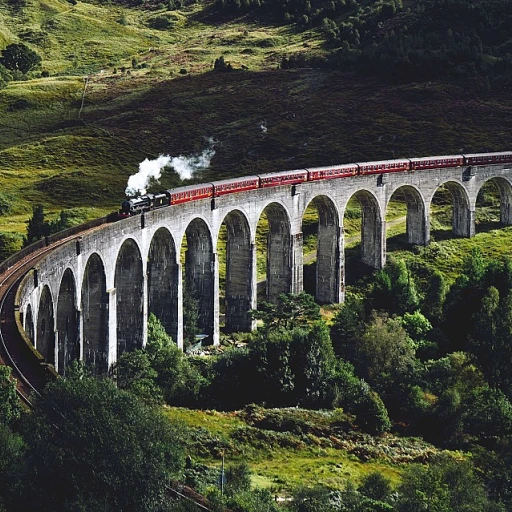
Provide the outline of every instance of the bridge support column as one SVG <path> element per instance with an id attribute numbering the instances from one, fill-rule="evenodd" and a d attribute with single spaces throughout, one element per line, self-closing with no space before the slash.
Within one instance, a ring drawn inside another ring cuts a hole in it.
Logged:
<path id="1" fill-rule="evenodd" d="M 212 258 L 213 286 L 213 324 L 212 341 L 213 345 L 218 345 L 220 341 L 220 326 L 219 317 L 220 313 L 219 306 L 219 267 L 218 254 L 213 251 Z"/>
<path id="2" fill-rule="evenodd" d="M 109 370 L 113 364 L 117 361 L 117 304 L 116 289 L 114 288 L 107 290 L 108 298 L 108 345 L 107 366 Z"/>
<path id="3" fill-rule="evenodd" d="M 429 228 L 430 224 L 429 215 L 423 204 L 408 202 L 407 206 L 406 229 L 407 243 L 411 245 L 425 246 L 428 245 L 430 238 L 430 230 Z"/>
<path id="4" fill-rule="evenodd" d="M 291 271 L 292 269 L 291 278 L 291 287 L 290 292 L 296 294 L 303 292 L 303 234 L 301 232 L 290 236 L 290 245 Z"/>
<path id="5" fill-rule="evenodd" d="M 149 305 L 148 282 L 148 278 L 147 267 L 146 271 L 143 276 L 143 287 L 142 316 L 142 347 L 146 347 L 147 343 L 147 335 L 148 329 L 147 327 L 149 315 Z"/>
<path id="6" fill-rule="evenodd" d="M 512 225 L 512 205 L 509 198 L 508 194 L 502 194 L 501 198 L 500 209 L 500 220 L 501 224 L 509 226 Z"/>
<path id="7" fill-rule="evenodd" d="M 254 327 L 250 312 L 251 309 L 256 309 L 256 285 L 255 261 L 256 253 L 254 244 L 250 242 L 248 235 L 241 240 L 238 240 L 234 237 L 229 237 L 226 249 L 226 275 L 225 298 L 225 332 L 250 332 Z M 216 283 L 218 287 L 218 278 Z"/>
<path id="8" fill-rule="evenodd" d="M 322 304 L 337 303 L 342 302 L 343 276 L 343 228 L 333 224 L 324 225 L 320 221 L 318 232 L 318 240 L 316 270 L 316 301 Z"/>
<path id="9" fill-rule="evenodd" d="M 367 265 L 376 269 L 381 269 L 385 266 L 386 255 L 385 244 L 386 222 L 382 220 L 376 207 L 372 205 L 362 205 L 362 225 L 361 248 L 361 260 Z"/>
<path id="10" fill-rule="evenodd" d="M 183 330 L 183 286 L 182 265 L 178 260 L 177 267 L 178 267 L 177 272 L 177 316 L 176 339 L 176 343 L 178 347 L 182 350 L 184 349 Z"/>
<path id="11" fill-rule="evenodd" d="M 256 245 L 255 241 L 251 241 L 250 250 L 251 272 L 250 274 L 251 284 L 250 302 L 252 311 L 257 309 L 258 282 L 257 263 L 257 254 Z M 251 320 L 250 330 L 252 331 L 256 329 L 256 320 Z"/>
<path id="12" fill-rule="evenodd" d="M 335 273 L 338 273 L 337 279 L 336 294 L 337 302 L 341 303 L 345 301 L 345 263 L 344 240 L 344 230 L 343 226 L 340 226 L 338 232 L 336 254 L 336 262 Z"/>
<path id="13" fill-rule="evenodd" d="M 78 357 L 79 361 L 85 363 L 84 344 L 84 339 L 83 316 L 83 311 L 80 303 L 79 309 L 78 307 L 77 311 L 78 331 L 78 343 L 79 341 L 78 348 L 79 352 Z"/>
<path id="14" fill-rule="evenodd" d="M 452 228 L 455 235 L 467 238 L 475 237 L 475 211 L 463 206 L 456 207 L 458 206 L 455 203 L 454 208 L 452 224 Z"/>

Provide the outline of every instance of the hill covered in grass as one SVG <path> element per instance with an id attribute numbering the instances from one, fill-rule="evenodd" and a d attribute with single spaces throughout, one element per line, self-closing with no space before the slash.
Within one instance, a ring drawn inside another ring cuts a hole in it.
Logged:
<path id="1" fill-rule="evenodd" d="M 304 68 L 282 69 L 282 63 L 292 56 L 303 55 L 302 65 L 308 66 L 312 57 L 328 59 L 334 48 L 322 27 L 314 23 L 299 25 L 291 18 L 276 19 L 271 9 L 266 17 L 250 6 L 235 12 L 217 3 L 147 3 L 136 5 L 38 0 L 0 2 L 0 47 L 21 41 L 42 56 L 42 65 L 0 91 L 0 180 L 5 207 L 0 218 L 0 231 L 23 231 L 34 204 L 43 204 L 50 213 L 65 208 L 80 208 L 91 218 L 116 208 L 123 197 L 127 180 L 142 160 L 164 154 L 189 156 L 199 154 L 212 144 L 215 152 L 209 168 L 195 175 L 195 180 L 208 180 L 230 176 L 382 158 L 484 150 L 506 150 L 512 147 L 509 90 L 505 87 L 482 88 L 481 80 L 457 80 L 447 75 L 436 80 L 391 83 L 376 76 L 363 76 L 355 65 L 333 69 Z M 385 4 L 373 2 L 358 4 L 347 2 L 335 18 L 340 22 L 363 9 L 386 10 Z M 163 176 L 161 187 L 176 186 L 181 181 L 171 168 Z M 421 2 L 412 2 L 394 10 L 393 17 L 415 12 Z M 214 71 L 214 63 L 221 55 L 232 72 Z"/>

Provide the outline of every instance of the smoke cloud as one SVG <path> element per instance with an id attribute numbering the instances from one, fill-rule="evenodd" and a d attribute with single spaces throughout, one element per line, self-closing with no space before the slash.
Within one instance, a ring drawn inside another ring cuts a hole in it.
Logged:
<path id="1" fill-rule="evenodd" d="M 127 196 L 144 195 L 149 187 L 154 181 L 159 182 L 164 167 L 170 166 L 176 171 L 182 180 L 191 178 L 196 171 L 208 168 L 212 159 L 215 154 L 213 139 L 208 139 L 209 146 L 200 154 L 195 154 L 187 157 L 182 155 L 175 157 L 167 155 L 161 155 L 156 159 L 152 160 L 146 159 L 139 164 L 139 171 L 135 174 L 129 177 L 125 193 Z"/>
<path id="2" fill-rule="evenodd" d="M 208 142 L 209 146 L 200 154 L 193 155 L 189 157 L 181 156 L 171 158 L 170 165 L 179 175 L 182 180 L 191 178 L 196 171 L 208 168 L 215 153 L 214 146 L 214 141 L 210 138 Z"/>
<path id="3" fill-rule="evenodd" d="M 139 164 L 139 171 L 135 174 L 129 177 L 125 193 L 128 196 L 133 196 L 139 194 L 145 194 L 152 181 L 159 181 L 161 174 L 163 168 L 168 165 L 171 160 L 171 156 L 160 155 L 157 159 L 153 160 L 146 159 Z"/>

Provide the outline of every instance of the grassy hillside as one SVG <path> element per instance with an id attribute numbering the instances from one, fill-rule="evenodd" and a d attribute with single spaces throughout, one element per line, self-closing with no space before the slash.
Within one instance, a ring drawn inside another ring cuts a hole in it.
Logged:
<path id="1" fill-rule="evenodd" d="M 482 94 L 470 85 L 443 81 L 391 86 L 349 73 L 305 69 L 287 70 L 277 69 L 282 57 L 297 52 L 322 53 L 322 36 L 316 28 L 299 31 L 292 25 L 259 27 L 249 16 L 232 17 L 222 22 L 200 3 L 175 11 L 164 8 L 131 8 L 54 1 L 28 1 L 24 4 L 0 3 L 0 29 L 4 42 L 23 41 L 43 56 L 42 68 L 51 72 L 48 78 L 37 77 L 40 70 L 29 75 L 30 80 L 13 82 L 0 93 L 0 168 L 3 190 L 16 196 L 12 214 L 28 214 L 32 203 L 41 201 L 51 210 L 73 206 L 115 208 L 123 194 L 124 184 L 142 159 L 163 153 L 175 155 L 201 152 L 211 137 L 215 142 L 215 155 L 210 170 L 196 178 L 201 179 L 368 159 L 476 150 L 512 148 L 510 107 L 507 90 Z M 226 74 L 212 71 L 214 59 L 222 55 L 236 70 Z M 169 172 L 162 185 L 177 184 L 176 177 Z M 0 218 L 0 228 L 4 230 L 7 217 Z"/>
<path id="2" fill-rule="evenodd" d="M 135 8 L 79 2 L 24 0 L 0 3 L 0 48 L 11 42 L 24 42 L 42 56 L 42 67 L 29 73 L 28 80 L 10 82 L 0 93 L 0 183 L 10 205 L 0 217 L 0 231 L 24 231 L 24 223 L 35 203 L 43 203 L 48 212 L 56 213 L 63 208 L 79 208 L 89 218 L 119 207 L 127 180 L 144 158 L 167 154 L 188 156 L 203 151 L 213 139 L 215 154 L 209 169 L 196 175 L 196 180 L 207 180 L 236 175 L 371 159 L 483 150 L 504 150 L 512 147 L 512 114 L 507 89 L 481 90 L 480 84 L 442 80 L 394 85 L 341 70 L 279 69 L 283 56 L 296 54 L 321 55 L 330 51 L 320 27 L 260 23 L 262 16 L 243 13 L 220 16 L 211 3 L 197 3 L 173 10 L 171 5 L 149 3 Z M 213 71 L 213 62 L 221 56 L 235 68 L 231 73 Z M 172 170 L 165 172 L 161 187 L 175 186 L 181 182 Z M 40 78 L 41 69 L 49 71 L 50 77 Z"/>
<path id="3" fill-rule="evenodd" d="M 401 473 L 408 464 L 415 462 L 425 462 L 440 451 L 419 439 L 401 439 L 392 435 L 377 438 L 361 433 L 349 432 L 350 418 L 342 411 L 310 411 L 302 409 L 265 409 L 249 405 L 245 410 L 229 413 L 213 411 L 202 411 L 179 408 L 169 408 L 167 414 L 170 418 L 180 420 L 192 431 L 187 449 L 195 462 L 201 462 L 220 469 L 222 454 L 228 465 L 243 460 L 250 464 L 254 486 L 267 487 L 280 496 L 286 495 L 299 486 L 321 482 L 332 489 L 344 489 L 348 480 L 357 483 L 370 472 L 377 471 L 383 474 L 395 484 L 399 481 Z"/>

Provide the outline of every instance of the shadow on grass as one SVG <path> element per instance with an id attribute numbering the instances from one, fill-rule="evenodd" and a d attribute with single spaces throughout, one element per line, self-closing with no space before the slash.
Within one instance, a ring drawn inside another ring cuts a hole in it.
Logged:
<path id="1" fill-rule="evenodd" d="M 345 250 L 345 285 L 353 285 L 357 284 L 362 280 L 368 279 L 375 270 L 361 261 L 360 245 L 356 246 Z M 305 292 L 313 296 L 316 294 L 316 262 L 314 262 L 303 266 L 303 287 Z"/>
<path id="2" fill-rule="evenodd" d="M 507 227 L 507 226 L 498 221 L 489 221 L 485 222 L 477 222 L 475 226 L 475 231 L 477 234 L 480 233 L 486 233 L 495 230 L 501 229 Z"/>
<path id="3" fill-rule="evenodd" d="M 356 284 L 363 280 L 367 279 L 372 275 L 375 270 L 361 261 L 361 249 L 360 244 L 355 245 L 355 246 L 345 249 L 345 283 L 348 287 Z"/>

